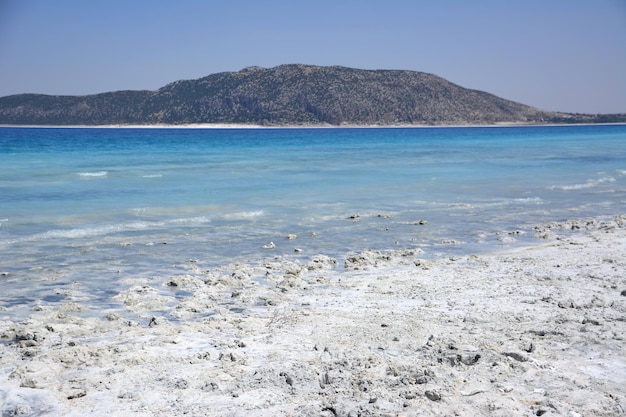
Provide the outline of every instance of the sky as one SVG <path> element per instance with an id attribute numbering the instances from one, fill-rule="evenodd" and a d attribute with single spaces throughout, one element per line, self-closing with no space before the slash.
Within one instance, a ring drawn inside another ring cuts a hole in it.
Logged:
<path id="1" fill-rule="evenodd" d="M 0 0 L 0 96 L 23 93 L 37 93 L 59 95 L 81 95 L 120 90 L 154 90 L 176 80 L 200 78 L 217 72 L 236 71 L 249 66 L 272 67 L 283 64 L 337 65 L 365 69 L 401 69 L 433 73 L 464 87 L 480 90 L 546 110 L 586 113 L 626 113 L 626 0 L 268 0 Z"/>

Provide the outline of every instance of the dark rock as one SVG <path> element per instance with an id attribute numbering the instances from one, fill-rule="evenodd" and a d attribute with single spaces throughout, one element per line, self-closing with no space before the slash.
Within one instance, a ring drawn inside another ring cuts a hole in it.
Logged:
<path id="1" fill-rule="evenodd" d="M 473 354 L 475 355 L 464 355 L 460 357 L 460 362 L 466 365 L 473 365 L 477 363 L 481 357 L 481 355 L 477 354 Z"/>
<path id="2" fill-rule="evenodd" d="M 429 380 L 429 379 L 426 375 L 422 375 L 415 378 L 415 383 L 418 384 L 426 384 Z"/>
<path id="3" fill-rule="evenodd" d="M 511 358 L 515 360 L 520 362 L 524 362 L 528 361 L 528 358 L 521 354 L 516 352 L 503 352 L 503 355 Z"/>
<path id="4" fill-rule="evenodd" d="M 227 361 L 234 362 L 237 360 L 236 356 L 232 353 L 220 353 L 218 359 L 218 360 L 223 361 Z"/>
<path id="5" fill-rule="evenodd" d="M 209 381 L 209 382 L 204 383 L 201 387 L 201 390 L 204 391 L 209 391 L 207 392 L 219 390 L 219 387 L 217 383 Z"/>
<path id="6" fill-rule="evenodd" d="M 188 381 L 182 378 L 179 378 L 174 381 L 173 382 L 173 387 L 179 389 L 185 389 L 189 386 Z"/>
<path id="7" fill-rule="evenodd" d="M 438 392 L 434 391 L 427 390 L 424 394 L 426 397 L 432 401 L 439 401 L 441 400 L 441 396 Z"/>
<path id="8" fill-rule="evenodd" d="M 290 386 L 293 386 L 294 382 L 292 378 L 286 373 L 281 371 L 280 376 L 284 378 L 286 383 Z"/>
<path id="9" fill-rule="evenodd" d="M 67 399 L 70 400 L 84 397 L 88 394 L 84 391 L 81 391 L 74 393 L 67 396 Z"/>

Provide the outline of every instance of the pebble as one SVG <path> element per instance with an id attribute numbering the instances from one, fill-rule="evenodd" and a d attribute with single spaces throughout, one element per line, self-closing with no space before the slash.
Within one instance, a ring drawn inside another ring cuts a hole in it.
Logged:
<path id="1" fill-rule="evenodd" d="M 528 361 L 528 358 L 521 354 L 516 352 L 503 352 L 503 355 L 511 358 L 515 360 L 520 362 L 524 362 Z"/>
<path id="2" fill-rule="evenodd" d="M 262 246 L 263 249 L 272 249 L 276 248 L 276 244 L 275 246 L 274 242 L 270 242 L 267 244 Z"/>
<path id="3" fill-rule="evenodd" d="M 426 397 L 432 401 L 440 401 L 441 399 L 441 395 L 437 392 L 428 390 L 424 393 Z"/>
<path id="4" fill-rule="evenodd" d="M 460 361 L 462 363 L 469 366 L 477 363 L 481 357 L 481 355 L 480 354 L 477 354 L 473 355 L 467 355 L 461 356 Z"/>
<path id="5" fill-rule="evenodd" d="M 563 301 L 559 301 L 557 304 L 559 308 L 576 308 L 576 306 L 574 302 L 570 300 L 561 300 Z"/>
<path id="6" fill-rule="evenodd" d="M 429 379 L 426 375 L 422 375 L 415 378 L 415 383 L 418 384 L 426 384 L 429 380 Z"/>
<path id="7" fill-rule="evenodd" d="M 81 391 L 74 393 L 67 396 L 67 399 L 70 400 L 84 397 L 88 394 L 84 391 Z"/>

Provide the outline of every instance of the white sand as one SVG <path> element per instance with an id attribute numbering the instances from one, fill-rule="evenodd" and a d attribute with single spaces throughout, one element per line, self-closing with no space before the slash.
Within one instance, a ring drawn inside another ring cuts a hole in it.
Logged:
<path id="1" fill-rule="evenodd" d="M 234 265 L 219 271 L 203 271 L 190 262 L 188 275 L 172 277 L 124 291 L 115 298 L 128 309 L 128 314 L 109 314 L 108 319 L 80 318 L 81 305 L 69 303 L 54 311 L 42 308 L 23 323 L 0 322 L 0 405 L 3 416 L 288 416 L 419 416 L 424 415 L 459 416 L 613 416 L 626 414 L 626 215 L 610 221 L 576 221 L 537 228 L 544 239 L 538 246 L 504 253 L 424 261 L 414 252 L 362 253 L 346 265 L 334 265 L 330 258 L 320 257 L 306 266 L 278 260 L 254 268 Z M 173 299 L 157 293 L 158 284 L 190 292 L 171 309 L 180 322 L 168 321 L 152 311 L 172 304 Z M 558 237 L 573 227 L 575 235 Z M 142 319 L 129 320 L 133 311 Z"/>

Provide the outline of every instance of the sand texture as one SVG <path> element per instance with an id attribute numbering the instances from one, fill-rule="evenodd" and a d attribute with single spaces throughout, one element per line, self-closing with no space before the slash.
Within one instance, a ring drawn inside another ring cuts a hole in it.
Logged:
<path id="1" fill-rule="evenodd" d="M 425 260 L 420 250 L 357 253 L 343 263 L 321 255 L 305 264 L 275 258 L 257 266 L 234 265 L 214 270 L 203 269 L 202 260 L 189 260 L 184 274 L 137 283 L 114 296 L 124 309 L 95 318 L 82 316 L 80 299 L 57 307 L 37 306 L 25 322 L 0 321 L 0 405 L 3 416 L 420 416 L 613 416 L 626 414 L 626 215 L 604 220 L 582 220 L 537 226 L 538 246 L 491 254 Z M 163 295 L 163 287 L 175 288 L 187 296 L 178 297 Z"/>

